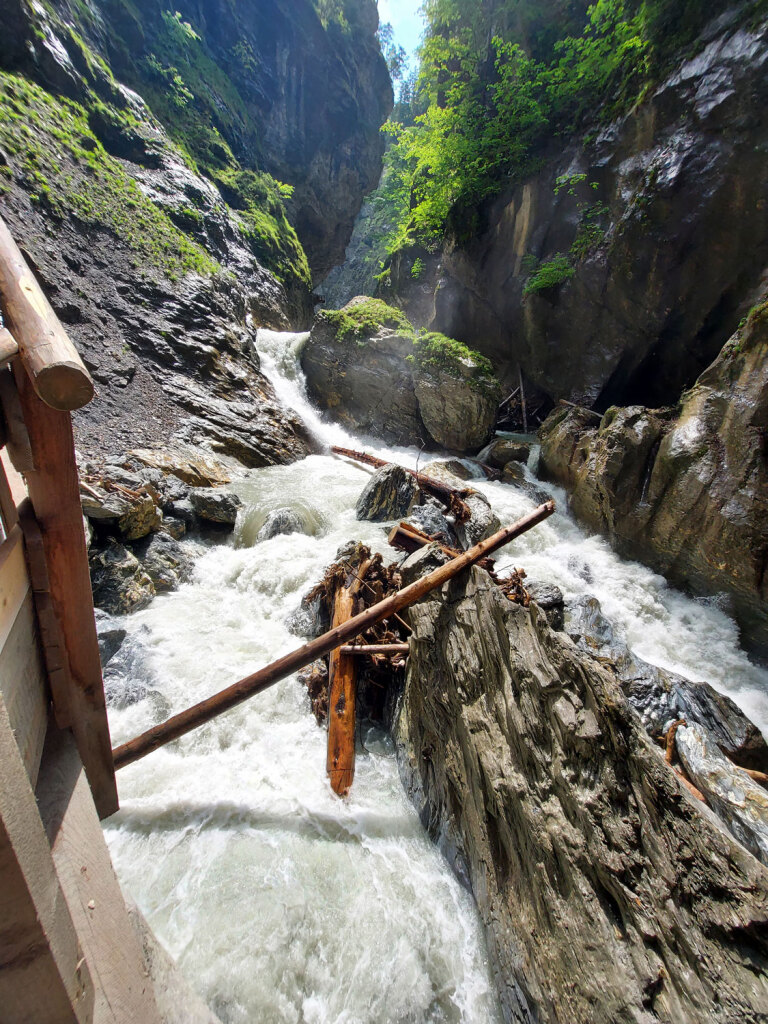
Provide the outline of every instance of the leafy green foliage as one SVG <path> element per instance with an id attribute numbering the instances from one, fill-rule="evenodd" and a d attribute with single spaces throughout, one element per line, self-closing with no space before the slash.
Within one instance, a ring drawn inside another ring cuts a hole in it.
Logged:
<path id="1" fill-rule="evenodd" d="M 535 271 L 524 286 L 524 295 L 545 291 L 559 285 L 574 276 L 575 269 L 568 255 L 558 253 L 551 259 L 538 265 Z"/>
<path id="2" fill-rule="evenodd" d="M 634 105 L 677 53 L 694 44 L 704 23 L 728 5 L 722 0 L 595 0 L 529 0 L 426 0 L 427 33 L 421 50 L 419 80 L 409 93 L 402 91 L 396 121 L 386 128 L 391 140 L 380 197 L 390 204 L 392 225 L 381 245 L 387 254 L 415 244 L 431 249 L 439 244 L 447 228 L 458 236 L 475 227 L 477 206 L 509 184 L 534 172 L 551 137 L 611 118 Z M 598 229 L 592 224 L 582 235 L 577 248 L 582 254 L 595 244 Z M 564 180 L 560 186 L 570 190 L 581 182 Z M 766 0 L 751 0 L 753 8 Z"/>

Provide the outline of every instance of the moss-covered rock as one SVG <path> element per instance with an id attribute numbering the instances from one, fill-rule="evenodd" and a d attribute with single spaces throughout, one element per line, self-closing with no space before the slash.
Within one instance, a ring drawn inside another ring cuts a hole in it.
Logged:
<path id="1" fill-rule="evenodd" d="M 494 424 L 501 392 L 490 362 L 457 341 L 441 335 L 418 333 L 402 311 L 380 300 L 360 296 L 339 310 L 325 310 L 317 315 L 302 361 L 311 398 L 341 422 L 389 441 L 407 444 L 425 443 L 459 451 L 476 451 L 488 438 Z"/>

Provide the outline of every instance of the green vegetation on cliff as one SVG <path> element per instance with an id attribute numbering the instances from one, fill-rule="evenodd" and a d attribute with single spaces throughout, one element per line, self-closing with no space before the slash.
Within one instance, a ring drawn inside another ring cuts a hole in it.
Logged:
<path id="1" fill-rule="evenodd" d="M 376 202 L 387 214 L 378 251 L 381 257 L 413 244 L 433 249 L 448 229 L 461 240 L 476 230 L 479 203 L 536 170 L 553 138 L 589 129 L 631 108 L 681 51 L 695 46 L 704 25 L 728 6 L 726 0 L 703 4 L 695 0 L 598 0 L 590 6 L 579 0 L 425 0 L 427 28 L 421 51 L 418 83 L 407 104 L 399 104 L 399 121 L 387 125 L 391 140 L 385 172 Z M 582 250 L 595 242 L 597 231 L 583 240 Z M 765 0 L 753 0 L 747 7 L 758 8 Z"/>
<path id="2" fill-rule="evenodd" d="M 341 342 L 352 339 L 362 344 L 366 338 L 376 333 L 383 328 L 396 330 L 407 336 L 415 334 L 414 329 L 406 315 L 400 310 L 378 299 L 366 299 L 368 300 L 351 303 L 339 310 L 323 310 L 318 314 L 318 318 L 330 325 L 334 331 L 337 340 Z"/>
<path id="3" fill-rule="evenodd" d="M 21 76 L 0 72 L 0 147 L 6 158 L 0 183 L 0 193 L 9 189 L 11 180 L 16 177 L 34 202 L 55 220 L 71 216 L 85 226 L 109 230 L 134 251 L 137 266 L 147 263 L 174 278 L 192 270 L 207 275 L 218 270 L 218 265 L 201 246 L 176 227 L 167 215 L 147 198 L 120 162 L 108 153 L 90 126 L 88 111 L 80 104 L 65 98 L 58 98 Z"/>

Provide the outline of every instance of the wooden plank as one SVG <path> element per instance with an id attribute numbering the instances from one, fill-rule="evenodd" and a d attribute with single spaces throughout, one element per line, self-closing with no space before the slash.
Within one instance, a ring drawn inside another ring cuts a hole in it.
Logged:
<path id="1" fill-rule="evenodd" d="M 37 395 L 48 406 L 60 411 L 71 411 L 83 407 L 93 399 L 94 385 L 91 377 L 15 243 L 4 221 L 0 218 L 0 301 L 5 320 L 18 345 L 20 357 Z"/>
<path id="2" fill-rule="evenodd" d="M 526 516 L 505 528 L 414 583 L 300 648 L 199 703 L 116 748 L 114 752 L 114 765 L 119 769 L 208 722 L 253 696 L 267 689 L 299 669 L 360 635 L 365 629 L 395 614 L 540 523 L 555 512 L 555 502 L 548 501 Z"/>
<path id="3" fill-rule="evenodd" d="M 344 654 L 360 656 L 368 656 L 376 654 L 403 654 L 407 655 L 410 651 L 410 645 L 407 643 L 394 643 L 390 644 L 366 645 L 353 646 L 355 645 L 344 645 L 339 650 Z"/>
<path id="4" fill-rule="evenodd" d="M 42 820 L 47 833 L 57 874 L 95 987 L 93 1024 L 160 1024 L 152 983 L 146 974 L 139 938 L 130 920 L 74 740 L 70 732 L 51 729 L 47 740 L 36 794 Z M 184 1017 L 184 1007 L 176 1007 L 177 1013 Z"/>
<path id="5" fill-rule="evenodd" d="M 47 681 L 40 653 L 36 627 L 36 619 L 32 595 L 28 593 L 7 639 L 0 652 L 0 688 L 23 761 L 32 787 L 36 783 L 48 722 L 49 701 Z"/>
<path id="6" fill-rule="evenodd" d="M 23 478 L 13 465 L 9 455 L 6 450 L 0 451 L 0 463 L 10 491 L 14 503 L 17 507 L 27 496 L 27 489 Z"/>
<path id="7" fill-rule="evenodd" d="M 330 652 L 329 673 L 329 698 L 327 760 L 326 768 L 333 791 L 342 798 L 348 794 L 353 782 L 355 770 L 356 694 L 356 665 L 354 657 L 344 653 L 342 648 L 337 648 Z M 332 625 L 338 628 L 353 617 L 355 608 L 354 588 L 351 584 L 338 587 L 335 595 Z"/>
<path id="8" fill-rule="evenodd" d="M 50 599 L 63 634 L 71 678 L 69 701 L 71 725 L 100 816 L 105 817 L 115 812 L 118 804 L 94 614 L 70 415 L 50 408 L 38 398 L 26 373 L 17 363 L 14 370 L 20 400 L 29 433 L 36 469 L 26 475 L 27 488 L 42 536 L 50 586 Z"/>
<path id="9" fill-rule="evenodd" d="M 89 969 L 83 958 L 76 931 L 61 889 L 35 798 L 14 737 L 4 700 L 0 694 L 0 907 L 0 1016 L 4 1024 L 88 1024 L 92 1019 L 94 991 Z"/>
<path id="10" fill-rule="evenodd" d="M 20 609 L 30 590 L 30 583 L 24 555 L 24 545 L 22 531 L 16 525 L 0 547 L 0 649 L 3 647 L 13 627 Z"/>
<path id="11" fill-rule="evenodd" d="M 29 436 L 20 403 L 11 368 L 0 368 L 0 401 L 5 428 L 5 444 L 13 466 L 21 474 L 34 469 L 34 460 Z"/>

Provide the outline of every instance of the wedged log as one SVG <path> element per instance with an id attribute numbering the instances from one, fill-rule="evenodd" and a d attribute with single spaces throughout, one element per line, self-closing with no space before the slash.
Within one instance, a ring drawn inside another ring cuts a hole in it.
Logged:
<path id="1" fill-rule="evenodd" d="M 394 643 L 392 644 L 362 645 L 358 646 L 350 645 L 345 645 L 338 649 L 345 654 L 361 656 L 368 656 L 382 654 L 403 654 L 407 655 L 410 651 L 410 646 L 406 643 Z"/>
<path id="2" fill-rule="evenodd" d="M 432 543 L 436 543 L 436 538 L 427 534 L 406 522 L 402 522 L 394 527 L 388 536 L 388 544 L 398 550 L 402 550 L 411 553 Z M 459 550 L 438 542 L 442 551 L 452 559 L 463 553 Z M 483 560 L 479 563 L 480 567 L 492 572 L 496 563 L 490 558 Z"/>
<path id="3" fill-rule="evenodd" d="M 354 657 L 344 652 L 343 648 L 336 648 L 330 653 L 329 674 L 329 705 L 328 724 L 327 771 L 333 791 L 342 798 L 347 795 L 352 785 L 355 769 L 356 689 L 356 665 Z M 332 626 L 341 626 L 353 616 L 355 604 L 354 588 L 350 585 L 340 585 L 335 594 Z"/>
<path id="4" fill-rule="evenodd" d="M 21 359 L 38 397 L 49 406 L 60 411 L 72 411 L 87 405 L 94 397 L 94 384 L 77 351 L 67 335 L 19 250 L 2 218 L 0 216 L 0 300 L 5 321 L 17 344 Z"/>
<path id="5" fill-rule="evenodd" d="M 555 503 L 549 501 L 514 523 L 417 581 L 350 619 L 343 626 L 335 627 L 318 638 L 213 696 L 174 716 L 166 722 L 154 727 L 138 737 L 114 749 L 113 754 L 115 768 L 119 769 L 137 760 L 156 749 L 182 736 L 275 684 L 299 669 L 360 635 L 364 630 L 402 610 L 509 542 L 542 522 L 555 512 Z"/>
<path id="6" fill-rule="evenodd" d="M 470 493 L 472 489 L 455 490 L 426 475 L 404 467 L 400 467 L 415 479 L 421 489 L 438 499 L 448 510 L 454 514 L 459 522 L 467 522 L 471 517 L 471 511 L 468 505 L 463 501 L 463 497 Z M 365 453 L 334 446 L 330 450 L 335 454 L 358 461 L 376 468 L 383 468 L 393 464 L 376 457 Z"/>

